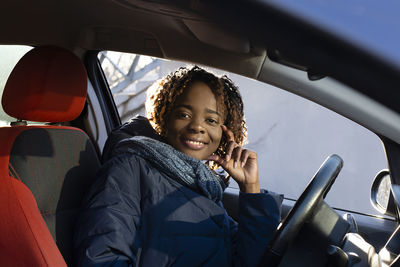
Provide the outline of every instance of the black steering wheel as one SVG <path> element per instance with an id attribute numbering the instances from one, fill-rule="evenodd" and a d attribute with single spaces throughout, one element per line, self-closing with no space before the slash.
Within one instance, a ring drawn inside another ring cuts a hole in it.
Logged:
<path id="1" fill-rule="evenodd" d="M 309 220 L 315 209 L 325 197 L 340 171 L 343 165 L 343 160 L 336 154 L 330 156 L 324 161 L 319 169 L 311 180 L 307 187 L 288 214 L 278 227 L 276 232 L 269 245 L 266 252 L 259 265 L 260 266 L 278 266 L 288 246 L 294 239 L 305 222 Z"/>

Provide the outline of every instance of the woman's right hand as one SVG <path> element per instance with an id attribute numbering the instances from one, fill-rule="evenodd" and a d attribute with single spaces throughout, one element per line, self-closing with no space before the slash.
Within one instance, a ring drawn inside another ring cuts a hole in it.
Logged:
<path id="1" fill-rule="evenodd" d="M 228 143 L 226 149 L 225 158 L 215 155 L 211 155 L 209 159 L 221 165 L 238 184 L 242 192 L 251 193 L 260 193 L 260 187 L 258 173 L 258 165 L 257 154 L 253 151 L 244 148 L 239 145 L 235 142 L 233 132 L 224 125 L 220 125 L 223 131 L 227 138 Z"/>

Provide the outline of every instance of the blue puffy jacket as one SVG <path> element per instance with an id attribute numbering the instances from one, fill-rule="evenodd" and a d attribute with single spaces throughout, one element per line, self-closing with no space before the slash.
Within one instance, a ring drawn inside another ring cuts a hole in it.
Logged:
<path id="1" fill-rule="evenodd" d="M 280 201 L 266 191 L 259 194 L 239 193 L 239 219 L 238 223 L 228 216 L 221 203 L 217 203 L 171 179 L 154 167 L 151 162 L 131 153 L 120 153 L 108 161 L 103 167 L 86 200 L 76 228 L 75 241 L 75 259 L 78 266 L 213 266 L 256 266 L 263 254 L 280 220 Z"/>

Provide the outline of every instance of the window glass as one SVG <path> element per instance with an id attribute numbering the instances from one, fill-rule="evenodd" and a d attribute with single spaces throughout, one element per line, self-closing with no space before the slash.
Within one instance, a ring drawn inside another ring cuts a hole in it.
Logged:
<path id="1" fill-rule="evenodd" d="M 170 72 L 171 67 L 165 65 L 165 63 L 170 62 L 150 57 L 132 54 L 107 51 L 99 52 L 99 59 L 108 82 L 121 118 L 121 122 L 125 122 L 137 114 L 145 115 L 144 103 L 146 98 L 146 91 L 154 82 Z"/>
<path id="2" fill-rule="evenodd" d="M 248 129 L 249 133 L 247 147 L 257 152 L 259 160 L 259 172 L 261 184 L 263 188 L 284 194 L 286 198 L 297 199 L 324 160 L 331 154 L 338 154 L 344 159 L 344 166 L 326 199 L 331 206 L 348 210 L 370 214 L 379 214 L 370 204 L 370 187 L 375 176 L 381 169 L 387 168 L 386 160 L 383 148 L 379 138 L 373 133 L 350 120 L 315 103 L 273 86 L 237 75 L 210 68 L 206 68 L 219 75 L 226 74 L 239 86 L 243 98 Z M 123 122 L 137 114 L 145 115 L 144 106 L 146 91 L 153 82 L 182 66 L 191 65 L 186 63 L 166 60 L 131 54 L 112 52 L 103 52 L 98 55 L 108 81 Z M 230 187 L 238 187 L 235 183 L 231 181 Z"/>
<path id="3" fill-rule="evenodd" d="M 6 45 L 0 45 L 0 56 L 1 60 L 0 67 L 0 92 L 2 96 L 4 87 L 9 76 L 12 70 L 22 56 L 33 47 L 28 46 Z M 9 116 L 5 113 L 0 105 L 0 126 L 9 125 L 10 121 L 15 121 L 16 119 Z"/>

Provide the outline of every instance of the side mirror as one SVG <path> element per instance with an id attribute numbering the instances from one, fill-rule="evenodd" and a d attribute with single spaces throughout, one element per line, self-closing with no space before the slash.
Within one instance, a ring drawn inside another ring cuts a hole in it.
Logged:
<path id="1" fill-rule="evenodd" d="M 371 203 L 374 208 L 382 214 L 390 216 L 396 218 L 397 216 L 397 211 L 396 206 L 392 192 L 392 188 L 390 176 L 389 171 L 385 169 L 379 172 L 374 179 L 371 189 Z"/>

